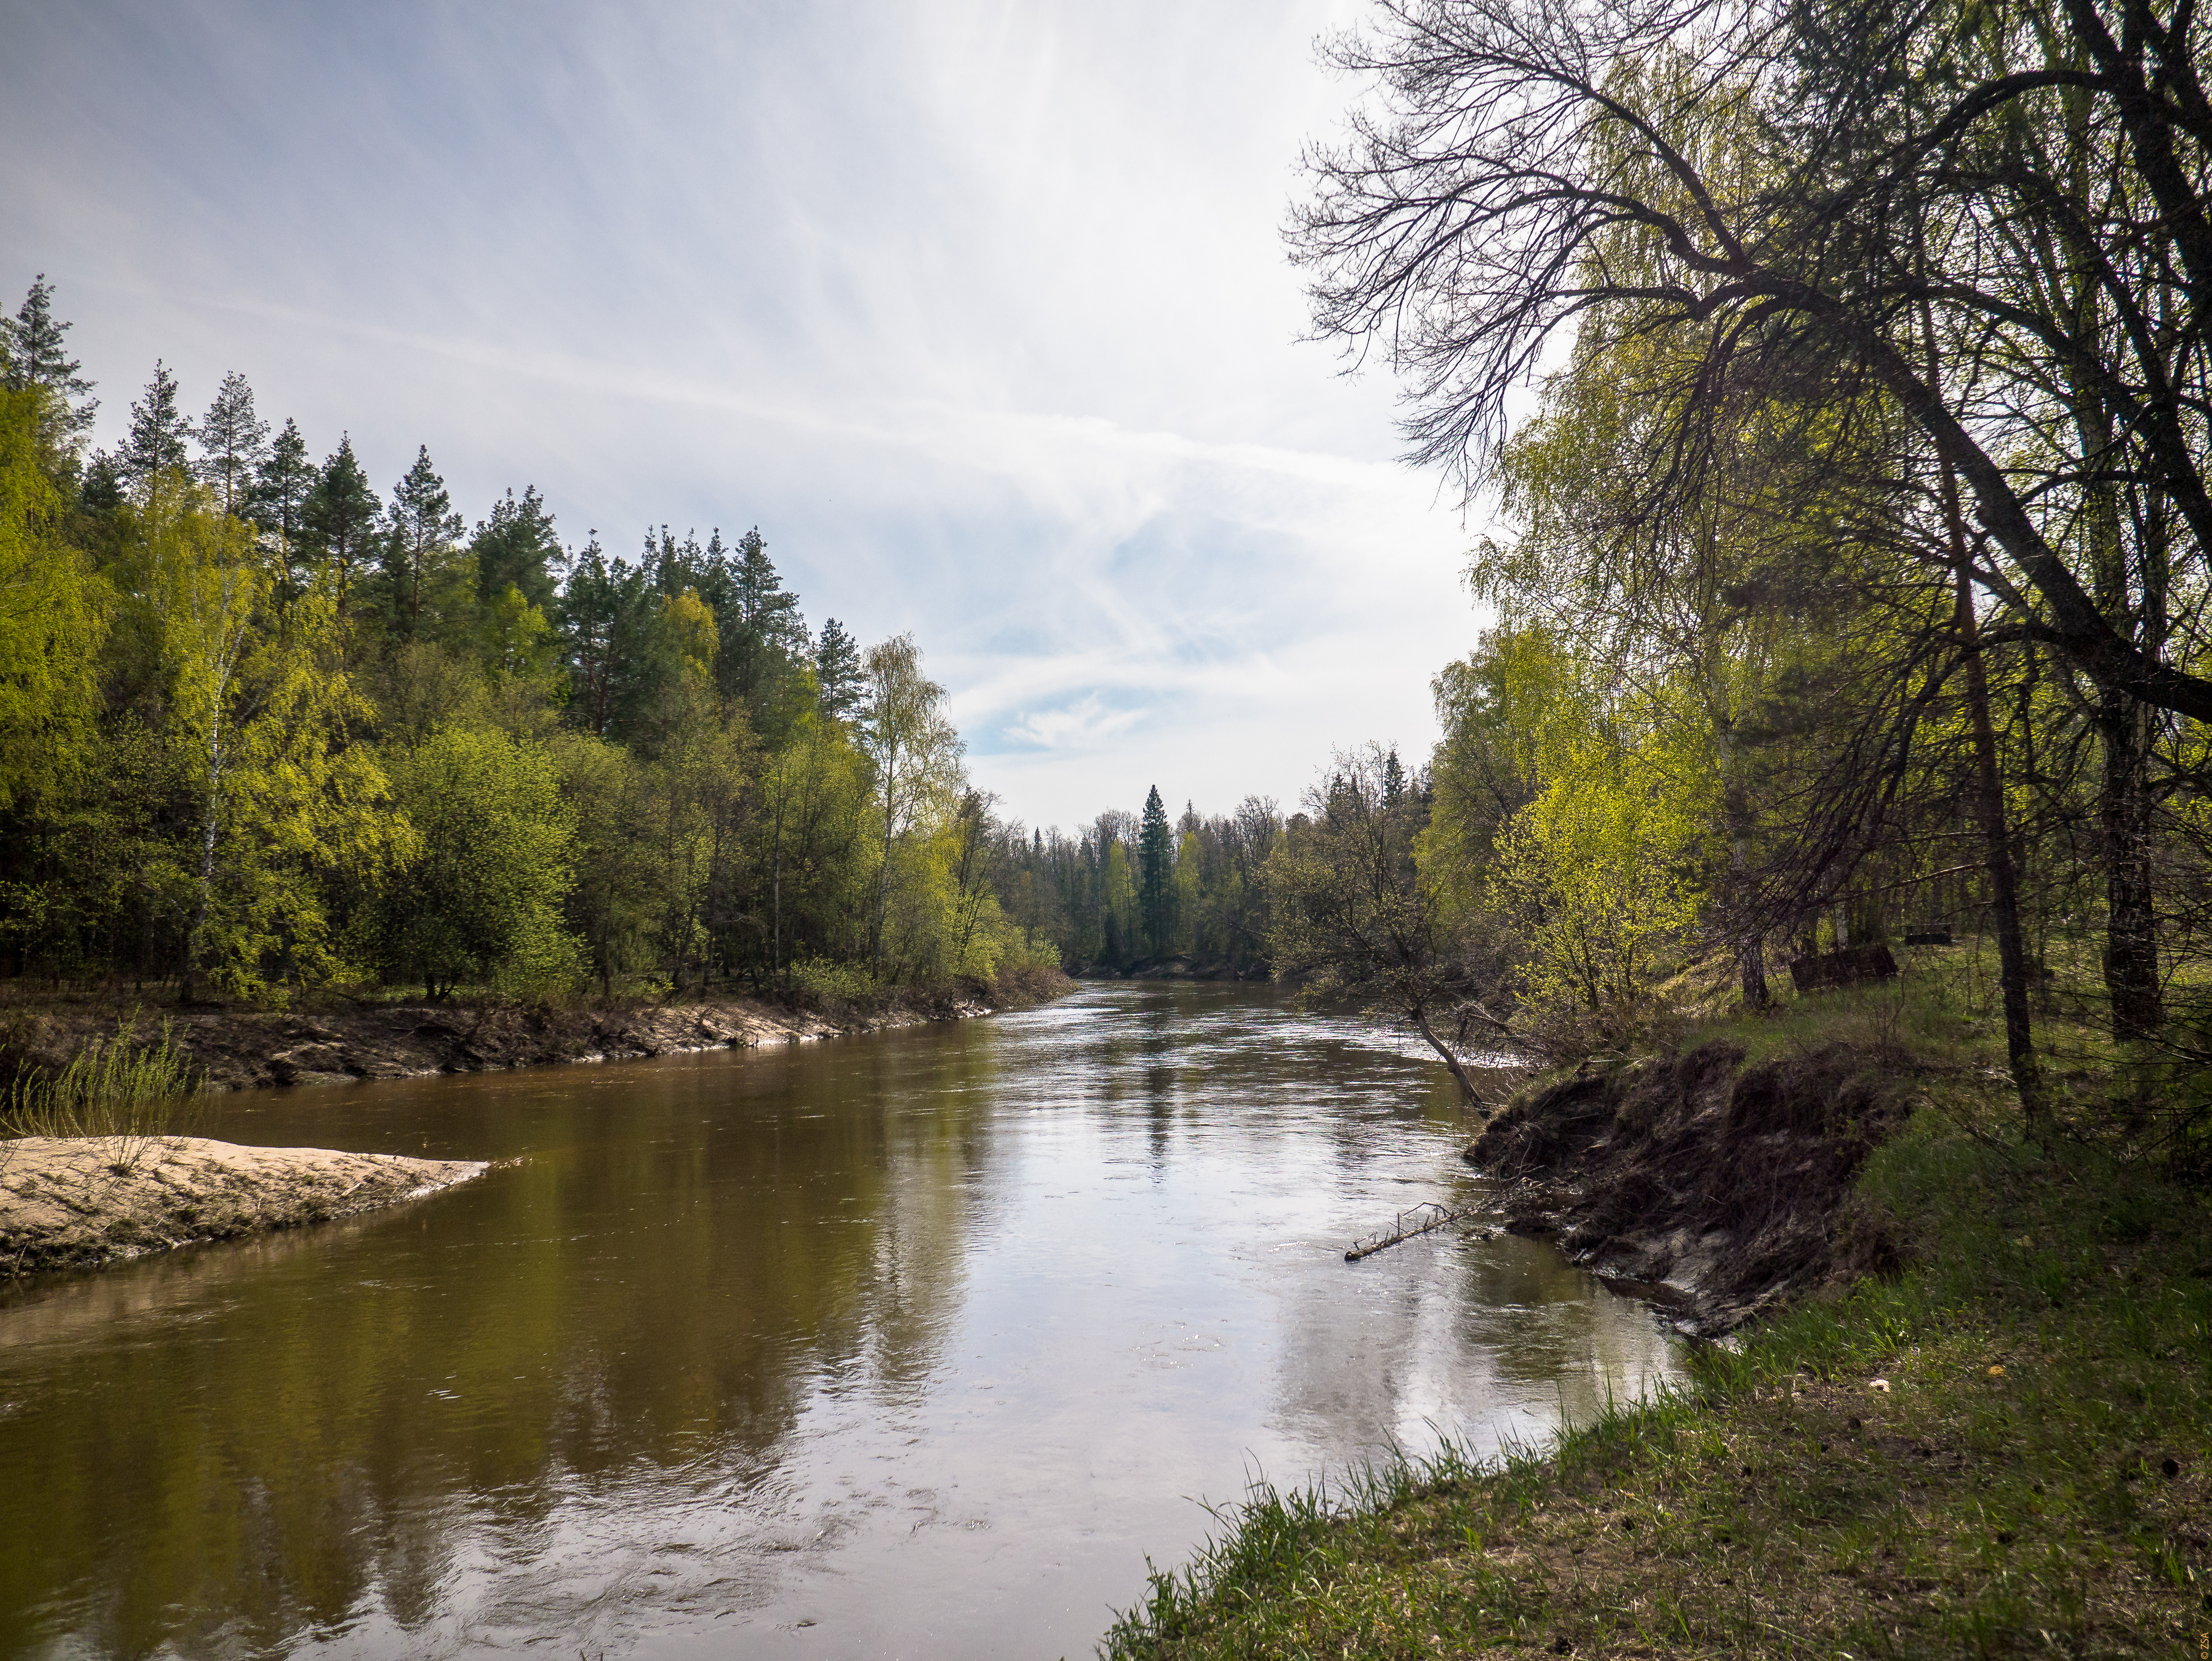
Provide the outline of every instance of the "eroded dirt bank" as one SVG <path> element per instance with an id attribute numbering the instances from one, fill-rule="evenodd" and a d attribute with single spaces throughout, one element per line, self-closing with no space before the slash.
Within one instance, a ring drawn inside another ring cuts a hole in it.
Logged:
<path id="1" fill-rule="evenodd" d="M 1071 986 L 1056 976 L 1053 984 L 1008 984 L 985 991 L 912 994 L 868 1009 L 813 1014 L 738 998 L 686 1004 L 647 1004 L 606 1008 L 452 1004 L 363 1005 L 310 1013 L 141 1006 L 132 1017 L 139 1040 L 150 1041 L 167 1019 L 175 1045 L 213 1087 L 229 1089 L 335 1083 L 779 1043 L 980 1014 L 1040 1003 Z M 0 1079 L 32 1067 L 57 1071 L 90 1037 L 115 1031 L 116 1007 L 86 1004 L 18 1007 L 0 1018 Z"/>
<path id="2" fill-rule="evenodd" d="M 133 1147 L 110 1138 L 32 1138 L 0 1142 L 0 1278 L 59 1269 L 95 1267 L 190 1244 L 232 1238 L 353 1214 L 433 1193 L 480 1175 L 485 1164 L 303 1148 L 251 1147 L 191 1137 L 167 1137 Z"/>
<path id="3" fill-rule="evenodd" d="M 1707 1337 L 1725 1332 L 1773 1303 L 1839 1275 L 1887 1267 L 1894 1249 L 1849 1209 L 1852 1183 L 1867 1156 L 1902 1124 L 1910 1110 L 1905 1060 L 1838 1043 L 1790 1059 L 1746 1066 L 1742 1050 L 1715 1042 L 1671 1060 L 1583 1071 L 1521 1097 L 1492 1121 L 1465 1158 L 1502 1182 L 1509 1230 L 1559 1236 L 1569 1259 L 1668 1307 L 1684 1329 Z"/>

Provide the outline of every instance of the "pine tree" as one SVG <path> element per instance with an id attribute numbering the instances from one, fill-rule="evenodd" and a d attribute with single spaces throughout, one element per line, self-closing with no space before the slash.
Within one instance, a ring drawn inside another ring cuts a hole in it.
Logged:
<path id="1" fill-rule="evenodd" d="M 269 424 L 257 417 L 252 388 L 241 373 L 228 373 L 196 434 L 203 453 L 200 473 L 216 492 L 223 514 L 246 518 L 256 472 L 269 454 Z"/>
<path id="2" fill-rule="evenodd" d="M 79 501 L 82 507 L 92 513 L 109 513 L 121 506 L 125 499 L 122 467 L 117 457 L 106 450 L 95 451 L 86 466 L 80 488 Z"/>
<path id="3" fill-rule="evenodd" d="M 860 706 L 866 682 L 859 645 L 836 618 L 826 619 L 812 654 L 822 712 L 835 720 L 848 720 Z"/>
<path id="4" fill-rule="evenodd" d="M 158 358 L 155 373 L 142 398 L 131 405 L 130 429 L 117 457 L 124 479 L 149 508 L 158 508 L 164 480 L 189 468 L 188 444 L 193 435 L 192 423 L 179 409 L 179 386 L 175 377 Z"/>
<path id="5" fill-rule="evenodd" d="M 340 620 L 346 621 L 359 575 L 375 554 L 381 503 L 350 446 L 349 435 L 342 435 L 341 445 L 325 462 L 304 504 L 303 519 L 315 553 L 328 563 L 334 581 Z"/>
<path id="6" fill-rule="evenodd" d="M 307 532 L 307 505 L 316 484 L 317 472 L 295 420 L 289 418 L 261 458 L 246 508 L 252 521 L 276 540 L 279 556 L 295 585 L 301 545 Z"/>
<path id="7" fill-rule="evenodd" d="M 785 588 L 757 527 L 740 538 L 733 558 L 728 561 L 728 598 L 720 610 L 721 649 L 718 669 L 724 692 L 745 704 L 757 730 L 771 731 L 776 723 L 762 719 L 782 677 L 806 652 L 806 630 L 799 611 L 799 597 Z"/>
<path id="8" fill-rule="evenodd" d="M 519 501 L 511 489 L 495 504 L 488 520 L 478 524 L 470 546 L 476 561 L 476 588 L 479 602 L 491 604 L 512 585 L 527 602 L 550 612 L 555 595 L 554 569 L 563 557 L 552 519 L 534 486 L 527 486 Z"/>
<path id="9" fill-rule="evenodd" d="M 19 392 L 32 386 L 45 387 L 53 397 L 57 447 L 68 448 L 90 427 L 98 407 L 97 401 L 88 397 L 94 384 L 80 374 L 81 363 L 67 356 L 64 335 L 73 325 L 54 319 L 52 309 L 52 287 L 40 272 L 15 319 L 0 317 L 0 386 Z"/>
<path id="10" fill-rule="evenodd" d="M 1174 839 L 1157 785 L 1149 791 L 1141 818 L 1138 844 L 1139 867 L 1139 901 L 1153 956 L 1164 956 L 1170 945 Z"/>
<path id="11" fill-rule="evenodd" d="M 452 509 L 449 494 L 422 446 L 414 464 L 395 488 L 387 514 L 382 565 L 396 636 L 410 641 L 434 636 L 440 617 L 453 605 L 459 573 L 455 570 L 458 539 L 465 528 L 464 517 Z"/>

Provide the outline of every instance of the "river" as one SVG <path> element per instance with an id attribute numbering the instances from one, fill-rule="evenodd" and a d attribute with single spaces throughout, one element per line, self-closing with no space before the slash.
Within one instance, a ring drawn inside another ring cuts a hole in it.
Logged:
<path id="1" fill-rule="evenodd" d="M 1253 1476 L 1298 1483 L 1446 1429 L 1484 1448 L 1527 1440 L 1671 1373 L 1676 1357 L 1646 1309 L 1601 1289 L 1540 1241 L 1450 1230 L 1347 1265 L 1344 1248 L 1414 1202 L 1479 1199 L 1449 1078 L 1416 1050 L 1361 1021 L 1304 1013 L 1264 987 L 1096 985 L 1038 1011 L 797 1047 L 223 1098 L 203 1130 L 233 1141 L 501 1160 L 477 1183 L 389 1212 L 0 1293 L 0 1654 L 82 1655 L 1024 1658 L 1080 1657 L 1145 1585 L 1145 1557 L 1174 1562 L 1213 1526 L 1198 1502 L 1236 1500 Z"/>

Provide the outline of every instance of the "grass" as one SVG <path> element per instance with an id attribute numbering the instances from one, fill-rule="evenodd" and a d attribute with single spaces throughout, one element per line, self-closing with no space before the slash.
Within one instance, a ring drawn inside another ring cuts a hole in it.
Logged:
<path id="1" fill-rule="evenodd" d="M 1680 1390 L 1566 1432 L 1552 1446 L 1480 1464 L 1455 1447 L 1378 1470 L 1337 1494 L 1255 1492 L 1186 1569 L 1160 1575 L 1100 1646 L 1113 1660 L 1510 1654 L 1637 1657 L 2200 1656 L 2212 1631 L 2212 1205 L 2112 1147 L 2070 1142 L 2046 1153 L 2017 1141 L 1990 1074 L 2002 1045 L 1960 998 L 1920 986 L 1806 1001 L 1750 1034 L 1765 1056 L 1846 1037 L 1932 1056 L 1923 1112 L 1868 1165 L 1852 1203 L 1904 1247 L 1909 1268 L 1788 1310 L 1730 1346 L 1700 1349 Z"/>
<path id="2" fill-rule="evenodd" d="M 134 1043 L 132 1020 L 125 1016 L 110 1038 L 94 1037 L 55 1075 L 36 1068 L 17 1078 L 0 1102 L 0 1132 L 9 1137 L 100 1138 L 111 1142 L 109 1166 L 119 1173 L 133 1169 L 156 1142 L 185 1132 L 199 1084 L 165 1022 L 158 1043 L 144 1047 Z"/>

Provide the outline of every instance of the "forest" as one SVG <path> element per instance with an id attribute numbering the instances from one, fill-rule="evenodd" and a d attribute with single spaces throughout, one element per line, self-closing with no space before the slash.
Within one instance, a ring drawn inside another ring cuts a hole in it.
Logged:
<path id="1" fill-rule="evenodd" d="M 512 991 L 868 989 L 993 976 L 1009 964 L 1278 975 L 1409 1022 L 1451 1067 L 1498 1044 L 1549 1057 L 1629 1051 L 1681 1013 L 1893 971 L 1899 952 L 1947 952 L 2002 1030 L 2008 1077 L 2032 1123 L 2106 1062 L 2136 1068 L 2122 1117 L 2149 1135 L 2197 1135 L 2212 1028 L 2212 770 L 2206 344 L 2197 295 L 2212 271 L 2202 153 L 2212 125 L 2193 60 L 2027 12 L 1960 15 L 1924 40 L 1903 10 L 1753 38 L 1717 10 L 1693 27 L 1632 8 L 1577 33 L 1510 5 L 1391 3 L 1329 50 L 1379 90 L 1341 143 L 1308 155 L 1314 190 L 1286 228 L 1322 337 L 1382 355 L 1405 385 L 1410 449 L 1486 509 L 1465 575 L 1491 626 L 1432 682 L 1441 739 L 1425 761 L 1375 744 L 1328 759 L 1294 812 L 1254 796 L 1229 814 L 1110 810 L 1071 835 L 1010 823 L 963 773 L 961 741 L 908 636 L 861 648 L 833 618 L 811 632 L 758 536 L 649 534 L 634 558 L 564 547 L 536 490 L 502 496 L 471 531 L 424 450 L 381 497 L 344 436 L 319 465 L 294 423 L 273 432 L 236 374 L 196 418 L 159 364 L 115 453 L 85 453 L 93 406 L 42 278 L 7 326 L 0 467 L 0 958 L 10 974 L 278 1001 L 331 984 Z M 1890 73 L 1910 36 L 1917 79 Z"/>
<path id="2" fill-rule="evenodd" d="M 1000 907 L 993 855 L 1011 836 L 964 772 L 963 745 L 910 635 L 863 647 L 833 618 L 810 630 L 760 535 L 649 533 L 634 557 L 564 545 L 537 490 L 503 493 L 471 528 L 424 447 L 384 494 L 344 435 L 319 463 L 295 422 L 264 420 L 244 376 L 228 374 L 201 415 L 158 362 L 114 451 L 87 452 L 94 402 L 41 277 L 0 339 L 0 964 L 18 982 L 281 1004 L 331 989 L 543 997 L 591 990 L 675 996 L 713 987 L 830 998 L 1000 977 L 1055 958 Z"/>
<path id="3" fill-rule="evenodd" d="M 1140 825 L 1133 900 L 1093 903 L 1093 937 L 1127 939 L 1121 912 L 1220 952 L 1249 938 L 1278 971 L 1410 1022 L 1449 1064 L 1498 1046 L 1556 1060 L 1663 1048 L 1669 1022 L 1891 974 L 1908 952 L 1987 1017 L 2031 1132 L 2083 1111 L 2144 1148 L 2202 1152 L 2212 1044 L 2212 789 L 2208 359 L 2201 295 L 2212 278 L 2211 115 L 2185 14 L 1910 6 L 1752 13 L 1718 4 L 1551 12 L 1503 0 L 1385 0 L 1327 56 L 1371 93 L 1341 141 L 1308 151 L 1310 190 L 1285 228 L 1320 336 L 1387 364 L 1402 386 L 1409 459 L 1438 468 L 1487 519 L 1465 571 L 1492 625 L 1432 683 L 1442 741 L 1411 773 L 1378 745 L 1336 756 L 1273 839 L 1259 817 L 1181 826 L 1205 876 L 1146 883 Z M 1052 891 L 1113 896 L 1131 824 L 1109 815 L 1060 863 L 1085 872 Z M 1236 905 L 1246 867 L 1265 872 L 1257 910 Z M 1246 825 L 1270 851 L 1241 855 Z"/>
<path id="4" fill-rule="evenodd" d="M 1306 970 L 1455 1044 L 1501 1040 L 1555 1056 L 1635 1051 L 1686 1010 L 1763 1009 L 1787 994 L 1887 975 L 1909 950 L 1987 1018 L 2032 1139 L 2080 1113 L 2145 1149 L 2203 1153 L 2212 855 L 2207 441 L 2212 401 L 2202 296 L 2212 277 L 2212 119 L 2186 8 L 1639 6 L 1556 10 L 1503 0 L 1384 0 L 1326 54 L 1370 92 L 1340 139 L 1308 150 L 1310 191 L 1285 226 L 1319 335 L 1395 373 L 1409 453 L 1498 511 L 1466 569 L 1495 626 L 1433 683 L 1443 739 L 1410 785 L 1378 751 L 1340 757 L 1291 825 L 1274 891 L 1278 968 Z"/>

